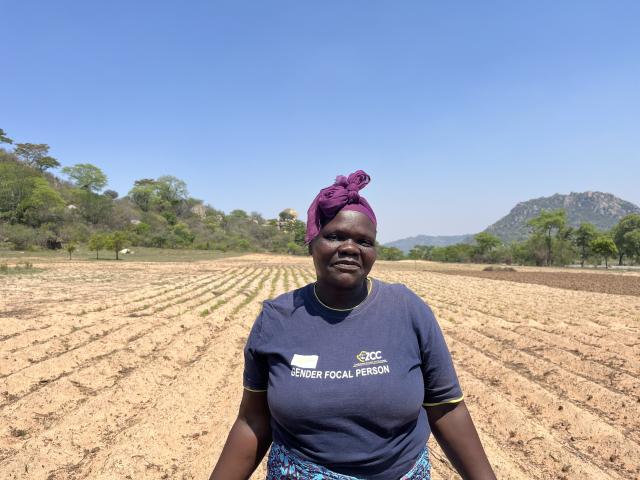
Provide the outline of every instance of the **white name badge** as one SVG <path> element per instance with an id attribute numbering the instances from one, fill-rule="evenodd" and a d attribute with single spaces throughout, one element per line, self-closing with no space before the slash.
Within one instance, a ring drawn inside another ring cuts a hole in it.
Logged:
<path id="1" fill-rule="evenodd" d="M 306 368 L 315 369 L 317 365 L 318 359 L 318 355 L 306 355 L 294 354 L 291 363 L 291 367 L 296 366 L 302 368 Z"/>

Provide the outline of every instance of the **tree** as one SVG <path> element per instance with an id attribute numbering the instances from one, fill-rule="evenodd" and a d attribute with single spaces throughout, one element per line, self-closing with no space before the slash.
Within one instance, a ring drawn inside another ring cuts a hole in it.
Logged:
<path id="1" fill-rule="evenodd" d="M 156 182 L 157 194 L 160 200 L 161 208 L 165 210 L 170 208 L 175 214 L 182 214 L 188 198 L 188 190 L 185 182 L 171 175 L 165 175 L 158 178 Z"/>
<path id="2" fill-rule="evenodd" d="M 73 204 L 79 208 L 79 212 L 86 221 L 95 225 L 100 224 L 104 224 L 108 222 L 112 212 L 114 202 L 109 196 L 97 194 L 88 190 L 77 188 L 70 191 Z"/>
<path id="3" fill-rule="evenodd" d="M 62 172 L 73 180 L 76 186 L 82 189 L 93 192 L 98 192 L 107 185 L 107 176 L 97 167 L 91 164 L 75 164 L 77 165 L 62 168 Z"/>
<path id="4" fill-rule="evenodd" d="M 308 249 L 307 249 L 300 245 L 294 242 L 288 242 L 286 247 L 287 249 L 287 253 L 293 255 L 303 255 L 307 254 Z"/>
<path id="5" fill-rule="evenodd" d="M 94 233 L 90 238 L 88 244 L 90 251 L 96 251 L 96 259 L 99 259 L 99 251 L 105 248 L 107 241 L 105 235 L 98 233 Z"/>
<path id="6" fill-rule="evenodd" d="M 415 245 L 410 251 L 408 255 L 410 259 L 417 260 L 432 260 L 432 253 L 435 246 L 429 245 Z"/>
<path id="7" fill-rule="evenodd" d="M 543 211 L 536 217 L 535 217 L 527 222 L 532 228 L 535 234 L 539 235 L 544 237 L 547 248 L 546 261 L 547 266 L 551 264 L 552 258 L 552 235 L 555 231 L 556 236 L 563 230 L 566 224 L 566 212 L 563 210 L 556 210 L 554 211 Z"/>
<path id="8" fill-rule="evenodd" d="M 476 252 L 479 257 L 484 261 L 486 255 L 501 244 L 501 240 L 497 237 L 487 232 L 480 232 L 474 236 L 476 243 Z"/>
<path id="9" fill-rule="evenodd" d="M 74 243 L 70 242 L 66 245 L 65 250 L 68 252 L 70 261 L 72 258 L 72 253 L 76 251 L 76 246 Z"/>
<path id="10" fill-rule="evenodd" d="M 605 235 L 601 235 L 593 240 L 590 245 L 592 251 L 597 255 L 604 257 L 606 269 L 608 269 L 608 258 L 616 255 L 618 252 L 616 245 L 613 240 L 609 237 Z"/>
<path id="11" fill-rule="evenodd" d="M 249 218 L 248 213 L 241 209 L 234 209 L 234 210 L 230 212 L 228 216 L 234 218 L 245 219 Z"/>
<path id="12" fill-rule="evenodd" d="M 188 189 L 185 182 L 173 176 L 168 175 L 159 177 L 157 180 L 147 178 L 141 179 L 134 182 L 134 187 L 129 191 L 129 196 L 140 209 L 146 212 L 155 210 L 167 217 L 172 224 L 177 223 L 176 215 L 182 215 L 189 207 Z"/>
<path id="13" fill-rule="evenodd" d="M 457 244 L 450 245 L 443 247 L 434 247 L 431 254 L 434 261 L 449 262 L 462 263 L 470 261 L 475 249 L 471 244 L 459 243 Z"/>
<path id="14" fill-rule="evenodd" d="M 294 243 L 300 246 L 304 246 L 305 244 L 306 225 L 305 222 L 296 219 L 295 218 L 290 226 L 290 231 L 293 235 L 294 239 Z"/>
<path id="15" fill-rule="evenodd" d="M 175 244 L 181 246 L 187 246 L 193 243 L 195 237 L 192 233 L 189 228 L 186 224 L 182 222 L 178 222 L 173 226 L 172 231 L 175 237 Z"/>
<path id="16" fill-rule="evenodd" d="M 627 233 L 640 228 L 640 214 L 631 214 L 622 218 L 619 222 L 613 229 L 613 240 L 615 243 L 618 250 L 619 262 L 619 266 L 623 265 L 623 258 L 625 254 L 629 254 L 629 249 L 624 237 Z"/>
<path id="17" fill-rule="evenodd" d="M 13 143 L 13 140 L 10 138 L 6 136 L 6 132 L 4 132 L 4 130 L 0 128 L 0 143 L 4 143 L 11 144 Z"/>
<path id="18" fill-rule="evenodd" d="M 141 179 L 134 182 L 134 186 L 130 191 L 128 195 L 139 208 L 144 212 L 150 211 L 153 204 L 155 204 L 158 198 L 156 185 L 156 181 L 152 179 Z"/>
<path id="19" fill-rule="evenodd" d="M 106 239 L 106 248 L 115 251 L 116 259 L 119 260 L 119 251 L 124 248 L 128 241 L 128 237 L 126 233 L 122 231 L 116 231 L 108 235 Z"/>
<path id="20" fill-rule="evenodd" d="M 589 248 L 592 241 L 598 236 L 598 232 L 596 228 L 593 224 L 586 222 L 588 223 L 582 223 L 576 231 L 575 234 L 575 242 L 576 246 L 580 249 L 581 267 L 584 267 L 584 263 L 587 258 L 589 254 Z"/>
<path id="21" fill-rule="evenodd" d="M 631 256 L 635 257 L 636 262 L 640 262 L 640 229 L 636 229 L 626 233 L 624 236 L 624 245 L 627 253 L 631 258 Z"/>
<path id="22" fill-rule="evenodd" d="M 14 157 L 0 149 L 0 221 L 14 223 L 21 221 L 18 206 L 29 197 L 34 188 L 36 179 L 41 177 L 33 170 L 21 162 L 15 161 Z"/>
<path id="23" fill-rule="evenodd" d="M 48 222 L 53 222 L 61 216 L 64 203 L 59 193 L 49 185 L 45 179 L 40 177 L 33 177 L 29 179 L 29 189 L 27 194 L 23 198 L 16 208 L 16 216 L 19 221 L 33 227 L 37 227 Z"/>
<path id="24" fill-rule="evenodd" d="M 110 190 L 105 190 L 103 193 L 103 195 L 112 199 L 113 200 L 117 199 L 119 195 L 116 191 L 109 189 Z"/>
<path id="25" fill-rule="evenodd" d="M 382 260 L 388 260 L 395 261 L 404 259 L 404 254 L 401 250 L 396 247 L 388 247 L 379 245 L 377 248 L 378 254 L 378 258 Z"/>
<path id="26" fill-rule="evenodd" d="M 18 143 L 13 153 L 15 156 L 28 165 L 42 172 L 50 168 L 56 168 L 60 166 L 60 163 L 54 158 L 48 155 L 49 149 L 49 145 L 44 144 Z"/>

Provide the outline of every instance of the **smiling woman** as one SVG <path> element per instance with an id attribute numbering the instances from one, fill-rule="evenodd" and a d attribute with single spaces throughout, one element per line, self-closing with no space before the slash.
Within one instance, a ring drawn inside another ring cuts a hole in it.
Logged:
<path id="1" fill-rule="evenodd" d="M 354 211 L 342 210 L 329 222 L 322 228 L 318 236 L 314 238 L 310 244 L 310 249 L 314 262 L 317 278 L 314 291 L 322 303 L 341 309 L 353 309 L 366 298 L 368 293 L 368 286 L 367 277 L 376 259 L 375 241 L 376 231 L 373 222 L 364 214 Z"/>
<path id="2" fill-rule="evenodd" d="M 376 217 L 370 205 L 358 192 L 371 180 L 365 172 L 359 170 L 348 177 L 339 176 L 333 185 L 320 191 L 309 209 L 306 238 L 316 271 L 316 282 L 267 302 L 252 329 L 245 348 L 244 392 L 238 416 L 210 479 L 215 480 L 248 479 L 270 447 L 267 480 L 319 479 L 430 480 L 430 467 L 427 440 L 432 431 L 456 469 L 466 479 L 495 479 L 466 406 L 450 355 L 435 317 L 427 305 L 403 285 L 385 283 L 368 277 L 376 258 Z"/>

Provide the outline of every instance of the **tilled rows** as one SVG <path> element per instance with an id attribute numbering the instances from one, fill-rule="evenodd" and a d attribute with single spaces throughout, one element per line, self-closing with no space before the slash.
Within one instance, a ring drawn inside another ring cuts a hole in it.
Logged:
<path id="1" fill-rule="evenodd" d="M 531 271 L 487 271 L 474 269 L 451 268 L 438 270 L 440 273 L 465 276 L 532 284 L 537 284 L 572 290 L 606 293 L 623 295 L 640 296 L 640 275 L 634 274 L 582 272 L 561 272 L 555 271 L 551 272 Z"/>
<path id="2" fill-rule="evenodd" d="M 315 280 L 310 260 L 257 255 L 217 261 L 185 264 L 108 264 L 98 272 L 94 264 L 56 264 L 40 275 L 0 279 L 0 460 L 1 478 L 68 479 L 158 478 L 207 479 L 234 419 L 242 392 L 242 348 L 262 301 Z M 405 283 L 434 308 L 451 349 L 467 401 L 488 454 L 501 479 L 640 479 L 640 344 L 640 298 L 565 290 L 542 286 L 429 272 L 395 270 L 388 264 L 375 275 L 382 280 Z M 431 452 L 434 480 L 458 478 L 434 443 Z M 264 478 L 264 462 L 252 478 Z"/>
<path id="3" fill-rule="evenodd" d="M 108 305 L 84 304 L 84 314 L 73 304 L 55 320 L 55 328 L 33 328 L 25 318 L 25 328 L 5 337 L 1 344 L 3 373 L 0 379 L 0 419 L 8 428 L 0 438 L 0 471 L 9 478 L 95 478 L 104 471 L 105 478 L 113 478 L 114 468 L 106 463 L 106 457 L 127 463 L 121 470 L 134 471 L 143 464 L 145 474 L 154 477 L 154 470 L 173 477 L 176 467 L 149 468 L 148 456 L 134 462 L 141 450 L 139 446 L 120 457 L 115 453 L 123 447 L 122 441 L 137 424 L 147 424 L 139 433 L 158 434 L 147 422 L 159 415 L 173 424 L 180 424 L 179 432 L 192 422 L 179 423 L 175 416 L 176 411 L 191 416 L 197 403 L 183 398 L 184 392 L 196 392 L 213 404 L 217 389 L 204 389 L 191 375 L 204 379 L 199 383 L 208 384 L 217 376 L 226 383 L 230 378 L 224 372 L 226 367 L 238 362 L 238 350 L 244 342 L 250 323 L 244 328 L 235 320 L 253 317 L 262 299 L 283 286 L 275 284 L 277 272 L 282 277 L 283 269 L 265 268 L 250 262 L 238 265 L 184 276 L 181 281 L 151 288 Z M 205 434 L 200 431 L 180 434 L 194 440 Z M 171 408 L 164 410 L 158 406 L 163 402 L 174 402 Z M 39 336 L 27 340 L 35 330 Z M 176 442 L 169 442 L 170 450 L 175 448 Z M 293 279 L 297 273 L 292 271 L 287 274 Z M 253 313 L 247 317 L 243 313 L 253 309 Z M 78 325 L 78 319 L 86 319 L 83 325 Z"/>
<path id="4" fill-rule="evenodd" d="M 438 317 L 453 354 L 468 401 L 489 452 L 491 442 L 498 447 L 493 460 L 502 478 L 640 478 L 640 420 L 637 413 L 640 409 L 639 351 L 638 344 L 640 302 L 634 297 L 566 291 L 535 285 L 526 285 L 424 272 L 418 273 L 404 272 L 400 274 L 387 273 L 386 278 L 391 281 L 403 281 L 430 304 Z M 513 467 L 504 470 L 501 457 L 509 457 Z"/>

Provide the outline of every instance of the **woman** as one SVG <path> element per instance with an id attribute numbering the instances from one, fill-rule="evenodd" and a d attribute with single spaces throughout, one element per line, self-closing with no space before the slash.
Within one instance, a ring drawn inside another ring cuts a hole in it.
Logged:
<path id="1" fill-rule="evenodd" d="M 210 480 L 248 479 L 270 447 L 267 480 L 312 479 L 331 479 L 416 480 L 429 479 L 429 458 L 426 443 L 431 430 L 454 466 L 465 479 L 495 479 L 465 404 L 450 356 L 438 325 L 429 307 L 406 287 L 370 279 L 368 275 L 376 259 L 376 217 L 368 202 L 357 193 L 371 180 L 365 172 L 359 170 L 348 177 L 339 176 L 334 185 L 321 190 L 309 209 L 306 238 L 317 274 L 316 282 L 267 302 L 252 329 L 245 348 L 244 392 L 238 415 Z"/>

